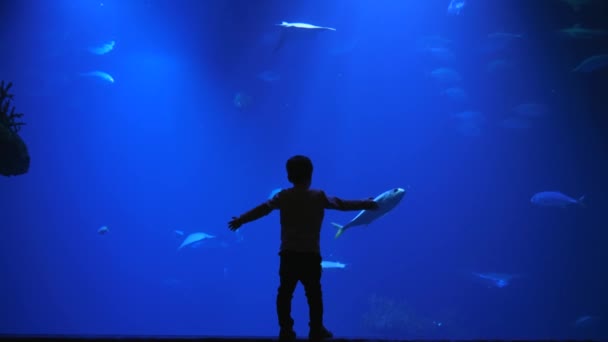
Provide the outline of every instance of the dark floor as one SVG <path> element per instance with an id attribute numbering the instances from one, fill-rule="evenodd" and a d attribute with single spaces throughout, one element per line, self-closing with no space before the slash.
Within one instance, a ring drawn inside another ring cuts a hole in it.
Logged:
<path id="1" fill-rule="evenodd" d="M 185 342 L 272 342 L 276 342 L 278 338 L 268 337 L 192 337 L 182 336 L 178 337 L 166 336 L 140 336 L 115 336 L 93 337 L 59 336 L 8 336 L 0 335 L 0 341 L 42 341 L 46 342 L 51 341 L 85 341 L 89 342 L 146 341 L 160 341 L 164 342 L 168 341 Z M 432 340 L 424 339 L 414 340 L 368 339 L 346 338 L 335 338 L 337 339 L 327 340 L 329 342 L 396 342 L 417 341 L 434 342 L 432 341 L 443 342 L 450 342 L 458 340 Z M 505 342 L 508 340 L 478 340 L 486 342 Z M 573 340 L 568 339 L 563 341 L 573 342 L 580 341 L 590 342 L 594 340 Z M 307 342 L 307 339 L 298 339 L 299 342 Z M 526 342 L 531 342 L 535 340 L 526 340 Z M 467 342 L 473 342 L 473 340 L 467 340 Z M 548 342 L 553 340 L 546 340 L 543 342 Z M 523 340 L 518 340 L 518 342 L 523 342 Z"/>
<path id="2" fill-rule="evenodd" d="M 53 341 L 84 341 L 91 342 L 144 341 L 157 341 L 167 342 L 171 341 L 182 342 L 268 342 L 277 342 L 277 337 L 186 337 L 156 336 L 144 337 L 146 336 L 137 337 L 133 336 L 89 337 L 61 336 L 4 336 L 0 335 L 0 341 L 42 341 L 46 342 Z M 414 341 L 412 340 L 370 339 L 337 338 L 326 341 L 331 342 L 395 342 Z M 296 340 L 300 342 L 307 342 L 308 339 L 303 338 Z M 445 339 L 440 342 L 450 342 Z M 430 342 L 432 340 L 424 340 Z"/>

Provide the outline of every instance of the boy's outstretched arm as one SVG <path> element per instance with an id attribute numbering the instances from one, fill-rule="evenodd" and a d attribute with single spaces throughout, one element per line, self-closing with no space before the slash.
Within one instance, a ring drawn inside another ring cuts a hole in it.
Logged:
<path id="1" fill-rule="evenodd" d="M 229 230 L 235 231 L 240 228 L 243 224 L 254 221 L 271 213 L 273 210 L 278 208 L 276 197 L 260 205 L 245 213 L 238 217 L 234 217 L 228 222 Z"/>
<path id="2" fill-rule="evenodd" d="M 347 200 L 341 199 L 337 197 L 331 196 L 325 196 L 327 201 L 325 208 L 328 209 L 332 209 L 344 211 L 359 210 L 373 210 L 378 208 L 378 203 L 372 199 L 362 200 Z"/>

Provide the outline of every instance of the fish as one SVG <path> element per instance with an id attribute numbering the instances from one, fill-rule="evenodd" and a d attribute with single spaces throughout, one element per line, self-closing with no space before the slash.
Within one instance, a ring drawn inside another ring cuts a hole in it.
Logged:
<path id="1" fill-rule="evenodd" d="M 604 37 L 608 36 L 608 30 L 594 29 L 585 28 L 580 24 L 576 24 L 571 27 L 559 30 L 560 33 L 570 38 L 577 39 L 591 39 L 600 37 Z"/>
<path id="2" fill-rule="evenodd" d="M 257 76 L 257 78 L 263 81 L 268 82 L 272 82 L 279 81 L 281 78 L 280 74 L 274 71 L 270 70 L 266 70 L 262 72 L 260 72 Z"/>
<path id="3" fill-rule="evenodd" d="M 237 230 L 235 233 L 235 235 L 236 239 L 235 239 L 237 243 L 240 243 L 244 241 L 244 236 L 241 230 Z"/>
<path id="4" fill-rule="evenodd" d="M 509 285 L 512 279 L 520 276 L 516 275 L 507 274 L 499 273 L 481 273 L 473 272 L 472 274 L 477 277 L 487 282 L 490 282 L 491 285 L 499 288 L 503 288 Z"/>
<path id="5" fill-rule="evenodd" d="M 284 21 L 280 24 L 276 25 L 284 28 L 281 34 L 278 42 L 274 50 L 275 53 L 284 45 L 290 34 L 296 32 L 317 31 L 315 32 L 324 31 L 336 31 L 335 28 L 319 26 L 305 23 L 289 23 Z"/>
<path id="6" fill-rule="evenodd" d="M 96 55 L 104 55 L 110 52 L 114 49 L 115 45 L 116 44 L 114 40 L 110 41 L 110 42 L 103 44 L 99 46 L 91 47 L 88 50 L 89 52 Z"/>
<path id="7" fill-rule="evenodd" d="M 459 134 L 464 136 L 471 137 L 477 137 L 481 135 L 482 133 L 482 128 L 481 123 L 472 121 L 461 121 L 457 123 L 456 124 L 456 129 Z"/>
<path id="8" fill-rule="evenodd" d="M 590 326 L 595 324 L 596 323 L 600 320 L 600 316 L 588 315 L 583 315 L 575 320 L 572 325 L 577 328 L 581 328 L 590 327 Z"/>
<path id="9" fill-rule="evenodd" d="M 199 246 L 196 243 L 206 239 L 211 239 L 216 237 L 202 232 L 197 232 L 189 235 L 186 238 L 178 248 L 178 250 L 182 249 L 184 247 L 192 244 L 194 246 Z"/>
<path id="10" fill-rule="evenodd" d="M 430 76 L 436 80 L 445 83 L 449 83 L 458 82 L 462 79 L 459 73 L 456 71 L 452 69 L 448 68 L 437 68 L 430 73 Z"/>
<path id="11" fill-rule="evenodd" d="M 513 108 L 513 113 L 519 116 L 530 118 L 538 118 L 546 116 L 549 111 L 547 106 L 543 104 L 537 103 L 524 103 L 518 105 Z"/>
<path id="12" fill-rule="evenodd" d="M 107 73 L 102 71 L 93 71 L 89 72 L 82 73 L 79 75 L 86 77 L 93 77 L 110 83 L 114 83 L 115 81 L 113 77 Z"/>
<path id="13" fill-rule="evenodd" d="M 405 195 L 406 194 L 406 190 L 402 188 L 394 188 L 386 191 L 374 198 L 374 201 L 378 204 L 378 208 L 374 210 L 362 210 L 350 221 L 344 225 L 333 222 L 331 224 L 338 229 L 337 233 L 335 234 L 335 238 L 339 237 L 348 229 L 357 226 L 366 226 L 383 216 L 397 206 Z"/>
<path id="14" fill-rule="evenodd" d="M 346 264 L 340 262 L 334 261 L 325 261 L 325 260 L 321 262 L 322 269 L 323 268 L 337 268 L 344 269 L 346 266 Z"/>
<path id="15" fill-rule="evenodd" d="M 527 129 L 530 127 L 530 123 L 527 119 L 519 117 L 510 117 L 503 119 L 500 123 L 500 124 L 503 128 L 512 129 Z"/>
<path id="16" fill-rule="evenodd" d="M 251 105 L 253 101 L 253 97 L 243 92 L 237 92 L 233 100 L 233 104 L 239 109 L 242 110 L 246 109 Z"/>
<path id="17" fill-rule="evenodd" d="M 109 232 L 109 228 L 107 226 L 103 226 L 101 227 L 97 230 L 97 234 L 104 235 Z"/>
<path id="18" fill-rule="evenodd" d="M 277 189 L 272 190 L 270 194 L 269 195 L 268 199 L 271 199 L 284 189 L 280 188 L 277 188 Z"/>
<path id="19" fill-rule="evenodd" d="M 446 47 L 436 46 L 424 46 L 416 49 L 421 53 L 440 62 L 449 62 L 455 59 L 455 55 L 450 49 Z"/>
<path id="20" fill-rule="evenodd" d="M 465 0 L 451 0 L 448 6 L 447 12 L 450 14 L 455 15 L 459 15 L 461 11 L 464 7 L 466 3 Z"/>
<path id="21" fill-rule="evenodd" d="M 483 43 L 481 48 L 481 52 L 486 53 L 491 53 L 501 51 L 507 48 L 515 41 L 523 38 L 524 36 L 522 34 L 518 34 L 505 32 L 495 32 L 487 35 L 487 41 Z"/>
<path id="22" fill-rule="evenodd" d="M 417 46 L 423 50 L 431 48 L 439 48 L 443 47 L 446 48 L 454 43 L 453 41 L 437 35 L 431 36 L 424 36 L 417 39 Z"/>
<path id="23" fill-rule="evenodd" d="M 319 30 L 323 30 L 336 31 L 336 28 L 318 26 L 310 24 L 304 23 L 289 23 L 284 21 L 280 24 L 276 25 L 279 26 L 289 28 L 304 29 Z"/>
<path id="24" fill-rule="evenodd" d="M 562 0 L 562 2 L 566 3 L 576 12 L 580 11 L 582 7 L 592 2 L 592 0 Z"/>
<path id="25" fill-rule="evenodd" d="M 604 68 L 608 66 L 608 54 L 603 55 L 597 55 L 589 57 L 584 60 L 576 67 L 571 71 L 576 72 L 583 72 L 587 73 L 595 71 Z"/>
<path id="26" fill-rule="evenodd" d="M 468 98 L 466 91 L 464 89 L 456 87 L 452 87 L 446 89 L 442 91 L 442 95 L 446 96 L 450 99 L 456 101 L 460 101 L 462 102 L 467 100 Z"/>
<path id="27" fill-rule="evenodd" d="M 486 121 L 485 116 L 481 112 L 470 110 L 461 112 L 450 115 L 452 119 L 456 120 L 455 124 L 457 129 L 459 133 L 465 136 L 474 137 L 481 135 L 481 130 Z"/>
<path id="28" fill-rule="evenodd" d="M 558 191 L 545 191 L 534 194 L 531 198 L 531 203 L 538 206 L 549 207 L 554 207 L 563 208 L 574 205 L 584 207 L 585 195 L 581 196 L 580 198 L 576 199 L 566 195 Z"/>
<path id="29" fill-rule="evenodd" d="M 508 71 L 512 68 L 512 64 L 508 61 L 503 59 L 497 59 L 488 63 L 486 67 L 486 70 L 491 73 Z"/>
<path id="30" fill-rule="evenodd" d="M 461 112 L 452 114 L 451 117 L 458 120 L 480 122 L 485 121 L 484 116 L 481 112 L 472 110 L 467 110 Z"/>

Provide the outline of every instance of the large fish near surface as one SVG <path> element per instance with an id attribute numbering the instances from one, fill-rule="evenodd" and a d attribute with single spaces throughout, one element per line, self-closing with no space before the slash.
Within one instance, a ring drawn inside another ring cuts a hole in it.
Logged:
<path id="1" fill-rule="evenodd" d="M 342 225 L 332 222 L 332 225 L 339 229 L 334 237 L 336 238 L 340 237 L 347 229 L 357 226 L 367 226 L 372 222 L 383 216 L 397 206 L 404 196 L 406 192 L 404 188 L 396 188 L 386 191 L 374 198 L 374 201 L 378 204 L 378 208 L 373 210 L 363 210 L 356 215 L 351 221 L 344 225 Z"/>
<path id="2" fill-rule="evenodd" d="M 584 195 L 577 199 L 573 198 L 558 191 L 543 191 L 545 192 L 540 192 L 532 196 L 531 203 L 538 206 L 549 207 L 554 207 L 563 208 L 574 205 L 583 206 L 584 208 L 584 203 L 585 197 Z"/>
<path id="3" fill-rule="evenodd" d="M 335 28 L 319 26 L 305 23 L 289 23 L 284 21 L 280 24 L 277 24 L 277 26 L 281 26 L 283 29 L 280 36 L 279 41 L 274 51 L 275 52 L 282 48 L 288 38 L 297 32 L 300 33 L 309 33 L 321 31 L 336 31 Z"/>

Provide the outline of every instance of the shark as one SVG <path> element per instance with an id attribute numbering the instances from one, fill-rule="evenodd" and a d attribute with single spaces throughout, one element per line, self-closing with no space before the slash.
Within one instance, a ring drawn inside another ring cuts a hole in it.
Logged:
<path id="1" fill-rule="evenodd" d="M 305 33 L 309 32 L 330 31 L 336 31 L 335 28 L 319 26 L 311 24 L 305 23 L 297 23 L 299 22 L 291 23 L 283 21 L 282 23 L 275 25 L 282 27 L 283 29 L 280 36 L 279 41 L 274 51 L 275 52 L 282 48 L 288 38 L 297 32 Z"/>
<path id="2" fill-rule="evenodd" d="M 374 210 L 363 210 L 356 215 L 353 219 L 344 225 L 332 222 L 332 225 L 338 229 L 335 238 L 340 237 L 346 230 L 356 226 L 366 226 L 383 216 L 397 206 L 405 195 L 406 194 L 406 190 L 402 188 L 393 188 L 382 193 L 373 199 L 378 204 L 378 208 Z"/>

